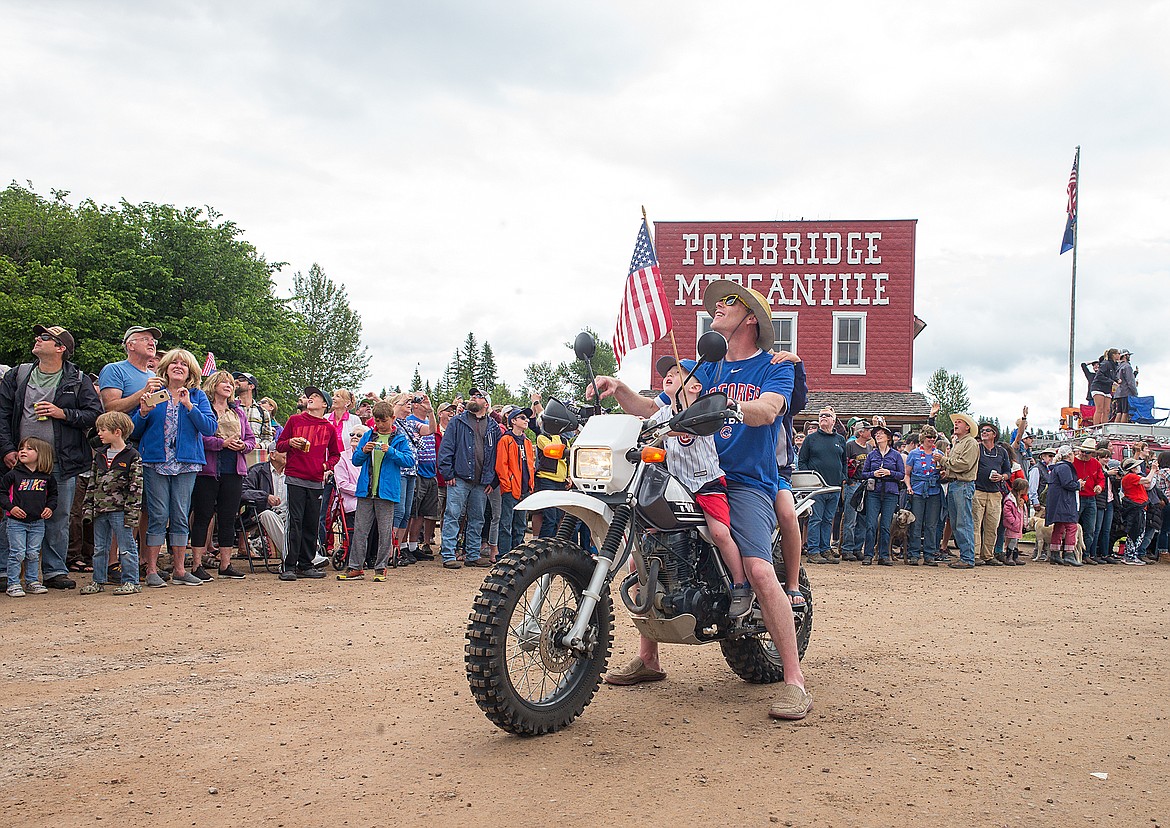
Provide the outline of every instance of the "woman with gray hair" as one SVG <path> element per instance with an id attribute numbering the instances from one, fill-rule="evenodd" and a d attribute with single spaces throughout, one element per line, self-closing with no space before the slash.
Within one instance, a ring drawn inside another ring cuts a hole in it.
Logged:
<path id="1" fill-rule="evenodd" d="M 1078 505 L 1078 493 L 1080 489 L 1080 482 L 1072 462 L 1073 448 L 1065 444 L 1057 450 L 1056 461 L 1052 467 L 1041 471 L 1042 479 L 1048 486 L 1046 502 L 1045 524 L 1054 526 L 1050 543 L 1050 563 L 1074 566 L 1082 566 L 1075 556 L 1079 512 Z"/>

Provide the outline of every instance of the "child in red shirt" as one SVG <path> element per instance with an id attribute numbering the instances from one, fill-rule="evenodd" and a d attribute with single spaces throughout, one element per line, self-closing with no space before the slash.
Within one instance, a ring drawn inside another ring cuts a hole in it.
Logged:
<path id="1" fill-rule="evenodd" d="M 1126 550 L 1123 563 L 1127 565 L 1136 566 L 1144 565 L 1137 555 L 1146 527 L 1146 505 L 1149 500 L 1148 490 L 1155 485 L 1158 466 L 1156 458 L 1152 461 L 1150 473 L 1143 477 L 1139 474 L 1140 462 L 1136 457 L 1130 457 L 1122 462 L 1123 477 L 1121 483 L 1123 497 L 1122 514 L 1126 529 Z"/>

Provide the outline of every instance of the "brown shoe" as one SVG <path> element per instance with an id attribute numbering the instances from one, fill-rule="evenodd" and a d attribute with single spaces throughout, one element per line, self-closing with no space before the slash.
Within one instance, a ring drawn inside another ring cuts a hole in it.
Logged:
<path id="1" fill-rule="evenodd" d="M 481 556 L 473 561 L 467 561 L 465 565 L 472 567 L 486 568 L 494 566 L 494 562 L 489 558 Z"/>
<path id="2" fill-rule="evenodd" d="M 785 720 L 801 720 L 811 711 L 813 704 L 813 696 L 803 688 L 793 684 L 784 684 L 779 696 L 770 708 L 768 715 L 773 718 Z"/>
<path id="3" fill-rule="evenodd" d="M 662 681 L 666 676 L 665 672 L 648 668 L 639 657 L 635 657 L 622 669 L 608 672 L 602 677 L 606 683 L 619 686 L 630 686 L 645 682 Z"/>

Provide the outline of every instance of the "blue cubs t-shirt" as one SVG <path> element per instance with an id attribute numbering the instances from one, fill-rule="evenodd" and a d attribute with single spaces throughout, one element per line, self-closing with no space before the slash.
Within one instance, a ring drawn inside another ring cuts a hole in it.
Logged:
<path id="1" fill-rule="evenodd" d="M 730 420 L 714 436 L 721 465 L 728 480 L 761 489 L 774 498 L 778 489 L 777 449 L 779 433 L 783 426 L 783 414 L 770 425 L 752 427 Z M 695 375 L 703 384 L 704 393 L 719 391 L 725 393 L 731 401 L 745 402 L 757 399 L 764 393 L 778 393 L 784 398 L 786 406 L 790 406 L 794 385 L 795 369 L 792 363 L 783 362 L 773 366 L 771 353 L 760 352 L 745 360 L 701 365 Z"/>

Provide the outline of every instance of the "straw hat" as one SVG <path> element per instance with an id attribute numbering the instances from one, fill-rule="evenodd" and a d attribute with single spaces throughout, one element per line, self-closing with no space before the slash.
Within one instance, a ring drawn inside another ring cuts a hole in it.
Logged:
<path id="1" fill-rule="evenodd" d="M 768 351 L 774 346 L 775 338 L 770 306 L 767 300 L 759 293 L 730 280 L 718 280 L 709 283 L 703 294 L 703 302 L 707 312 L 714 316 L 716 303 L 732 295 L 737 296 L 756 317 L 758 324 L 757 347 L 764 351 Z"/>
<path id="2" fill-rule="evenodd" d="M 962 421 L 967 424 L 969 430 L 972 435 L 977 434 L 979 428 L 978 424 L 970 415 L 960 412 L 956 413 L 951 413 L 950 418 L 953 424 Z"/>

